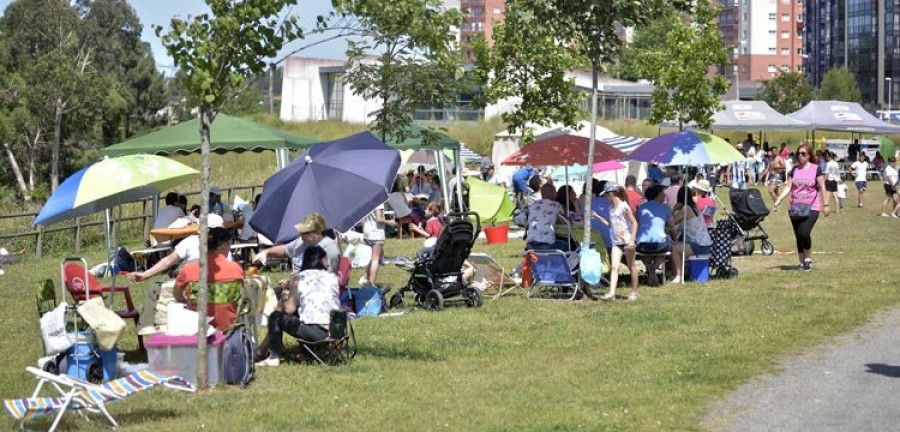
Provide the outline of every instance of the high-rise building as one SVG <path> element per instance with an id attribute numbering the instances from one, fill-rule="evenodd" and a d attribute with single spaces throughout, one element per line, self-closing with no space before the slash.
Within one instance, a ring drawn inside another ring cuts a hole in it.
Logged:
<path id="1" fill-rule="evenodd" d="M 477 36 L 483 35 L 489 44 L 493 37 L 493 26 L 495 22 L 501 22 L 504 16 L 505 6 L 504 0 L 454 0 L 445 2 L 445 6 L 457 5 L 462 11 L 464 15 L 464 22 L 460 30 L 460 41 L 467 60 L 474 60 L 474 53 L 472 49 L 472 44 Z"/>
<path id="2" fill-rule="evenodd" d="M 807 65 L 810 84 L 818 88 L 821 84 L 825 74 L 830 68 L 845 67 L 854 74 L 860 88 L 863 104 L 871 106 L 884 106 L 899 87 L 896 81 L 900 76 L 900 4 L 894 1 L 882 0 L 808 0 L 806 15 L 808 25 L 806 29 L 806 50 L 810 56 Z"/>
<path id="3" fill-rule="evenodd" d="M 803 0 L 718 0 L 723 9 L 718 18 L 718 23 L 723 35 L 723 42 L 733 47 L 732 57 L 733 65 L 729 70 L 721 71 L 732 83 L 731 97 L 736 99 L 738 87 L 742 98 L 752 98 L 761 81 L 771 79 L 781 72 L 794 71 L 803 72 Z"/>

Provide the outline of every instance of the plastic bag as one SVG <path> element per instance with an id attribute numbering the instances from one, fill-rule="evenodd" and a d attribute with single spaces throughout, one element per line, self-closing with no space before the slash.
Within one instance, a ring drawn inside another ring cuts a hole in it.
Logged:
<path id="1" fill-rule="evenodd" d="M 65 351 L 72 345 L 72 341 L 67 336 L 65 327 L 66 315 L 65 317 L 67 304 L 63 302 L 53 309 L 44 314 L 40 319 L 40 326 L 46 355 L 54 355 Z"/>
<path id="2" fill-rule="evenodd" d="M 95 331 L 99 346 L 103 350 L 112 350 L 121 335 L 124 331 L 126 326 L 124 320 L 104 305 L 102 297 L 97 296 L 90 299 L 78 306 L 77 310 L 91 328 Z"/>
<path id="3" fill-rule="evenodd" d="M 603 260 L 601 254 L 592 248 L 588 248 L 581 251 L 580 260 L 580 265 L 581 279 L 588 284 L 594 286 L 598 284 L 602 278 L 603 270 Z"/>

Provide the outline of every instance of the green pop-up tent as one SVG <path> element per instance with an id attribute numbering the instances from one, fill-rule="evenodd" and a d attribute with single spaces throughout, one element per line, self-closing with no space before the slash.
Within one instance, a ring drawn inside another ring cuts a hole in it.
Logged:
<path id="1" fill-rule="evenodd" d="M 466 180 L 469 186 L 470 202 L 470 210 L 478 214 L 480 219 L 481 224 L 486 225 L 508 222 L 512 220 L 512 214 L 515 208 L 515 204 L 512 199 L 508 196 L 505 189 L 501 186 L 493 185 L 474 177 L 468 177 Z"/>
<path id="2" fill-rule="evenodd" d="M 281 130 L 251 121 L 219 113 L 211 126 L 210 134 L 211 142 L 211 152 L 217 153 L 272 150 L 307 148 L 322 141 L 318 139 L 295 135 Z M 201 147 L 199 130 L 200 120 L 195 119 L 101 149 L 103 155 L 111 157 L 132 154 L 154 154 L 158 155 L 187 154 L 199 152 Z"/>

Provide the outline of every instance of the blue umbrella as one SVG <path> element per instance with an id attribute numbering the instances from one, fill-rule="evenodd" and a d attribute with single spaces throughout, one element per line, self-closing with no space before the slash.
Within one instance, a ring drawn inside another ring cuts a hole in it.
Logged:
<path id="1" fill-rule="evenodd" d="M 400 164 L 400 152 L 388 146 L 369 132 L 365 132 L 331 142 L 314 145 L 283 169 L 265 181 L 262 197 L 249 223 L 255 230 L 279 244 L 289 242 L 300 235 L 293 226 L 312 213 L 320 213 L 325 217 L 328 227 L 341 231 L 348 230 L 379 205 L 385 202 Z"/>

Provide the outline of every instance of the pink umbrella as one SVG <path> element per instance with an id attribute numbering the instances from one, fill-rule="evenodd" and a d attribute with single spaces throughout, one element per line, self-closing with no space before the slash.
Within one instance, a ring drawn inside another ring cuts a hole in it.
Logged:
<path id="1" fill-rule="evenodd" d="M 594 163 L 592 169 L 593 172 L 595 173 L 618 170 L 625 168 L 625 165 L 620 162 L 616 160 L 610 160 L 602 162 Z"/>

